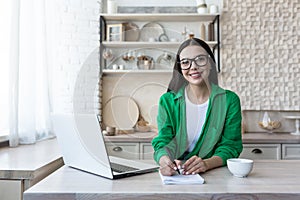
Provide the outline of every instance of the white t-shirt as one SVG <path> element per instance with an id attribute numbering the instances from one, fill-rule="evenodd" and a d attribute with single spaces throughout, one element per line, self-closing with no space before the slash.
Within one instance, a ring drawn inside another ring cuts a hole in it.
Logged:
<path id="1" fill-rule="evenodd" d="M 195 146 L 201 134 L 202 128 L 206 118 L 206 115 L 208 107 L 208 101 L 202 104 L 194 104 L 189 100 L 186 89 L 185 91 L 186 107 L 186 123 L 187 127 L 188 145 L 188 151 L 191 152 Z"/>

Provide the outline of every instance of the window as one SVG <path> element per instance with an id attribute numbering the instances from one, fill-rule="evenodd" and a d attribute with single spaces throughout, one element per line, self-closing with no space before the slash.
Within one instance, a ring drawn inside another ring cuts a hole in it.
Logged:
<path id="1" fill-rule="evenodd" d="M 10 23 L 11 17 L 11 1 L 1 1 L 0 4 L 0 25 L 1 29 L 0 46 L 0 141 L 7 136 L 8 136 L 9 128 L 8 117 L 9 119 L 9 92 L 8 88 L 9 82 L 9 57 L 10 47 L 9 49 L 10 43 L 10 28 L 11 21 Z"/>

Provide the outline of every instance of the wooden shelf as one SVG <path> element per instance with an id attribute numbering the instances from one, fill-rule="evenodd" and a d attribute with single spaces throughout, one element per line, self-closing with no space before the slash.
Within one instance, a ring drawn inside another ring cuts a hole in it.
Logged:
<path id="1" fill-rule="evenodd" d="M 164 69 L 158 70 L 160 69 L 150 70 L 137 70 L 139 69 L 131 70 L 118 70 L 104 69 L 103 72 L 104 76 L 106 74 L 119 74 L 121 75 L 126 73 L 137 74 L 154 73 L 172 73 L 172 69 Z"/>
<path id="2" fill-rule="evenodd" d="M 129 42 L 125 41 L 123 42 L 107 41 L 103 41 L 102 43 L 105 47 L 112 48 L 135 48 L 133 47 L 140 48 L 140 47 L 147 48 L 177 48 L 180 46 L 181 42 Z M 215 47 L 213 46 L 217 45 L 217 41 L 206 41 L 206 43 L 211 47 Z"/>
<path id="3" fill-rule="evenodd" d="M 116 21 L 132 20 L 133 21 L 164 21 L 183 22 L 187 21 L 191 22 L 206 21 L 213 21 L 219 14 L 220 13 L 212 14 L 207 14 L 187 13 L 171 13 L 173 14 L 167 13 L 163 13 L 155 14 L 151 13 L 141 14 L 131 14 L 128 13 L 124 14 L 101 14 L 101 15 L 105 20 Z"/>

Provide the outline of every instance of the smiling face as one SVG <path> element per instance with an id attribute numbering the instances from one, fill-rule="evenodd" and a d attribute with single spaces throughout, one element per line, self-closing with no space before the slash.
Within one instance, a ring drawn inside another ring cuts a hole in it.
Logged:
<path id="1" fill-rule="evenodd" d="M 208 82 L 208 77 L 210 72 L 211 66 L 209 61 L 210 57 L 207 57 L 208 61 L 205 65 L 201 66 L 199 66 L 194 62 L 196 61 L 192 61 L 191 66 L 189 69 L 185 70 L 181 70 L 184 77 L 190 84 L 200 86 L 205 83 Z M 197 56 L 202 55 L 208 56 L 208 54 L 205 50 L 205 49 L 200 46 L 194 45 L 190 46 L 188 46 L 181 51 L 180 55 L 180 59 L 181 61 L 185 59 L 189 60 L 190 59 L 194 60 Z"/>

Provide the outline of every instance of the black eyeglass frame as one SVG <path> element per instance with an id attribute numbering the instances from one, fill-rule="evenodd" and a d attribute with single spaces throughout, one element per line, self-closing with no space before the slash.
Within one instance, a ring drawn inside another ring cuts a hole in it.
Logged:
<path id="1" fill-rule="evenodd" d="M 181 59 L 178 63 L 180 66 L 181 70 L 189 70 L 191 67 L 193 62 L 195 63 L 197 67 L 202 67 L 206 65 L 207 65 L 208 61 L 210 57 L 210 55 L 206 55 L 200 54 L 193 58 L 185 58 Z M 198 59 L 200 58 L 198 57 L 205 57 L 206 59 L 206 63 L 201 65 L 197 64 L 197 62 L 194 62 Z M 182 68 L 181 62 L 183 61 L 186 60 L 190 61 L 190 64 L 188 68 Z"/>

